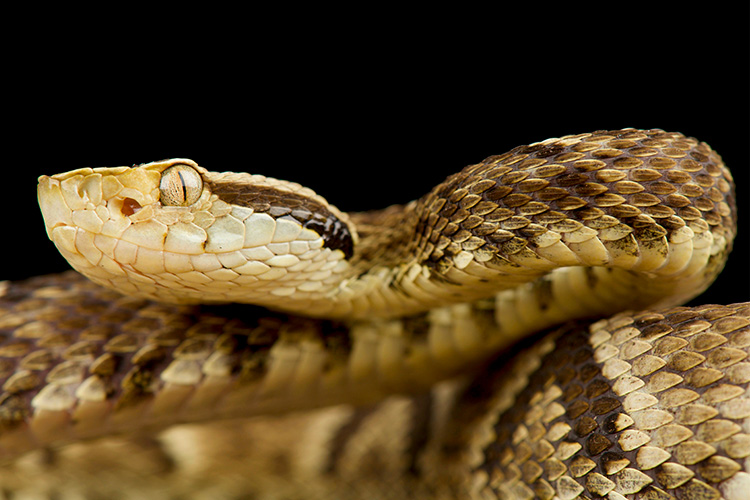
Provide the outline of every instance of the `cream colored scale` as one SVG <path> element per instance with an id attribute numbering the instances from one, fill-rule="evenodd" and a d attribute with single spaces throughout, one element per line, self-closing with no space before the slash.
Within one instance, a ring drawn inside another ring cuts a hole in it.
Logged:
<path id="1" fill-rule="evenodd" d="M 348 267 L 341 253 L 324 248 L 322 236 L 288 220 L 276 220 L 269 215 L 242 206 L 230 206 L 204 188 L 196 165 L 188 160 L 172 160 L 129 169 L 82 169 L 58 176 L 41 178 L 39 191 L 50 237 L 75 268 L 97 282 L 123 292 L 173 302 L 222 302 L 235 301 L 280 304 L 291 294 L 320 296 L 332 293 Z M 255 176 L 253 181 L 283 189 L 307 192 L 292 183 L 282 183 Z"/>

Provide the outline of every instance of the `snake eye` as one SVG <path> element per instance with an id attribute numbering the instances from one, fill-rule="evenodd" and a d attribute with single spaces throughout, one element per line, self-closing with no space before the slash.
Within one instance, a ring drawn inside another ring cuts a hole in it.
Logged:
<path id="1" fill-rule="evenodd" d="M 163 206 L 187 206 L 196 202 L 202 193 L 203 186 L 203 182 L 199 173 L 189 165 L 183 164 L 176 164 L 163 171 L 160 183 L 160 200 Z"/>

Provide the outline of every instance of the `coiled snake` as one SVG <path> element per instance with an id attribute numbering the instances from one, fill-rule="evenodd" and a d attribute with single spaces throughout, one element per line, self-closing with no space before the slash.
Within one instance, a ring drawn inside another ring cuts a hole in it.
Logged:
<path id="1" fill-rule="evenodd" d="M 39 179 L 39 199 L 48 234 L 73 267 L 96 284 L 73 272 L 4 284 L 0 305 L 2 396 L 0 400 L 0 492 L 7 498 L 339 499 L 343 498 L 746 499 L 750 491 L 750 304 L 675 308 L 704 290 L 721 270 L 733 243 L 736 213 L 731 175 L 708 145 L 675 133 L 626 129 L 568 136 L 521 147 L 465 168 L 413 203 L 365 213 L 344 214 L 305 187 L 257 175 L 210 172 L 183 158 L 132 167 L 82 169 Z"/>

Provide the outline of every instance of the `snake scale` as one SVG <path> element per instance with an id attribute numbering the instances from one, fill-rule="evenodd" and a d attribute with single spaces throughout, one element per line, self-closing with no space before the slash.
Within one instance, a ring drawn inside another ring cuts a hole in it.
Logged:
<path id="1" fill-rule="evenodd" d="M 129 167 L 82 169 L 39 179 L 39 198 L 49 237 L 77 271 L 3 284 L 0 299 L 0 497 L 8 499 L 400 499 L 748 499 L 750 488 L 750 304 L 679 306 L 705 289 L 722 268 L 732 245 L 737 219 L 731 175 L 715 152 L 695 139 L 659 130 L 626 129 L 574 135 L 523 146 L 465 168 L 413 203 L 365 213 L 342 213 L 306 187 L 258 175 L 210 172 L 184 158 Z"/>

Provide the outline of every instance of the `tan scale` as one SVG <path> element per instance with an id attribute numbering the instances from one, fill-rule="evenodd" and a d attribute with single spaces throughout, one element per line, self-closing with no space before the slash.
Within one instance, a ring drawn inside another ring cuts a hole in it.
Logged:
<path id="1" fill-rule="evenodd" d="M 344 214 L 303 186 L 254 174 L 213 173 L 184 158 L 129 167 L 81 169 L 40 179 L 39 198 L 48 234 L 73 267 L 98 285 L 73 272 L 4 284 L 0 301 L 0 492 L 16 498 L 293 498 L 670 499 L 742 499 L 750 489 L 750 305 L 672 308 L 703 291 L 721 269 L 731 247 L 736 219 L 731 175 L 709 146 L 676 133 L 627 129 L 569 136 L 520 147 L 463 169 L 414 202 L 373 212 Z M 625 309 L 638 310 L 588 324 L 579 320 L 609 316 Z"/>
<path id="2" fill-rule="evenodd" d="M 454 457 L 457 464 L 468 461 L 479 479 L 471 485 L 477 498 L 582 498 L 588 495 L 622 498 L 746 498 L 750 487 L 750 420 L 748 356 L 750 344 L 750 304 L 737 304 L 729 306 L 705 306 L 619 316 L 593 324 L 585 334 L 573 326 L 551 334 L 551 347 L 549 337 L 530 350 L 531 361 L 519 356 L 508 366 L 505 358 L 493 362 L 499 367 L 494 378 L 480 382 L 481 390 L 495 397 L 466 406 L 458 405 L 455 433 L 461 437 L 472 434 L 485 437 Z M 710 370 L 710 359 L 745 375 L 728 381 L 726 374 L 709 382 L 681 376 Z M 679 377 L 669 384 L 649 384 L 655 378 L 667 374 Z M 678 344 L 677 340 L 688 341 L 681 349 L 660 350 L 666 344 Z M 732 358 L 720 349 L 730 343 L 737 352 Z M 621 367 L 606 373 L 607 364 Z M 701 360 L 686 364 L 674 359 Z M 563 414 L 552 408 L 562 404 Z M 646 344 L 633 350 L 634 342 Z M 529 365 L 537 372 L 530 378 Z M 524 381 L 519 389 L 516 377 Z M 479 430 L 466 423 L 474 421 Z M 699 324 L 704 333 L 695 333 Z"/>

